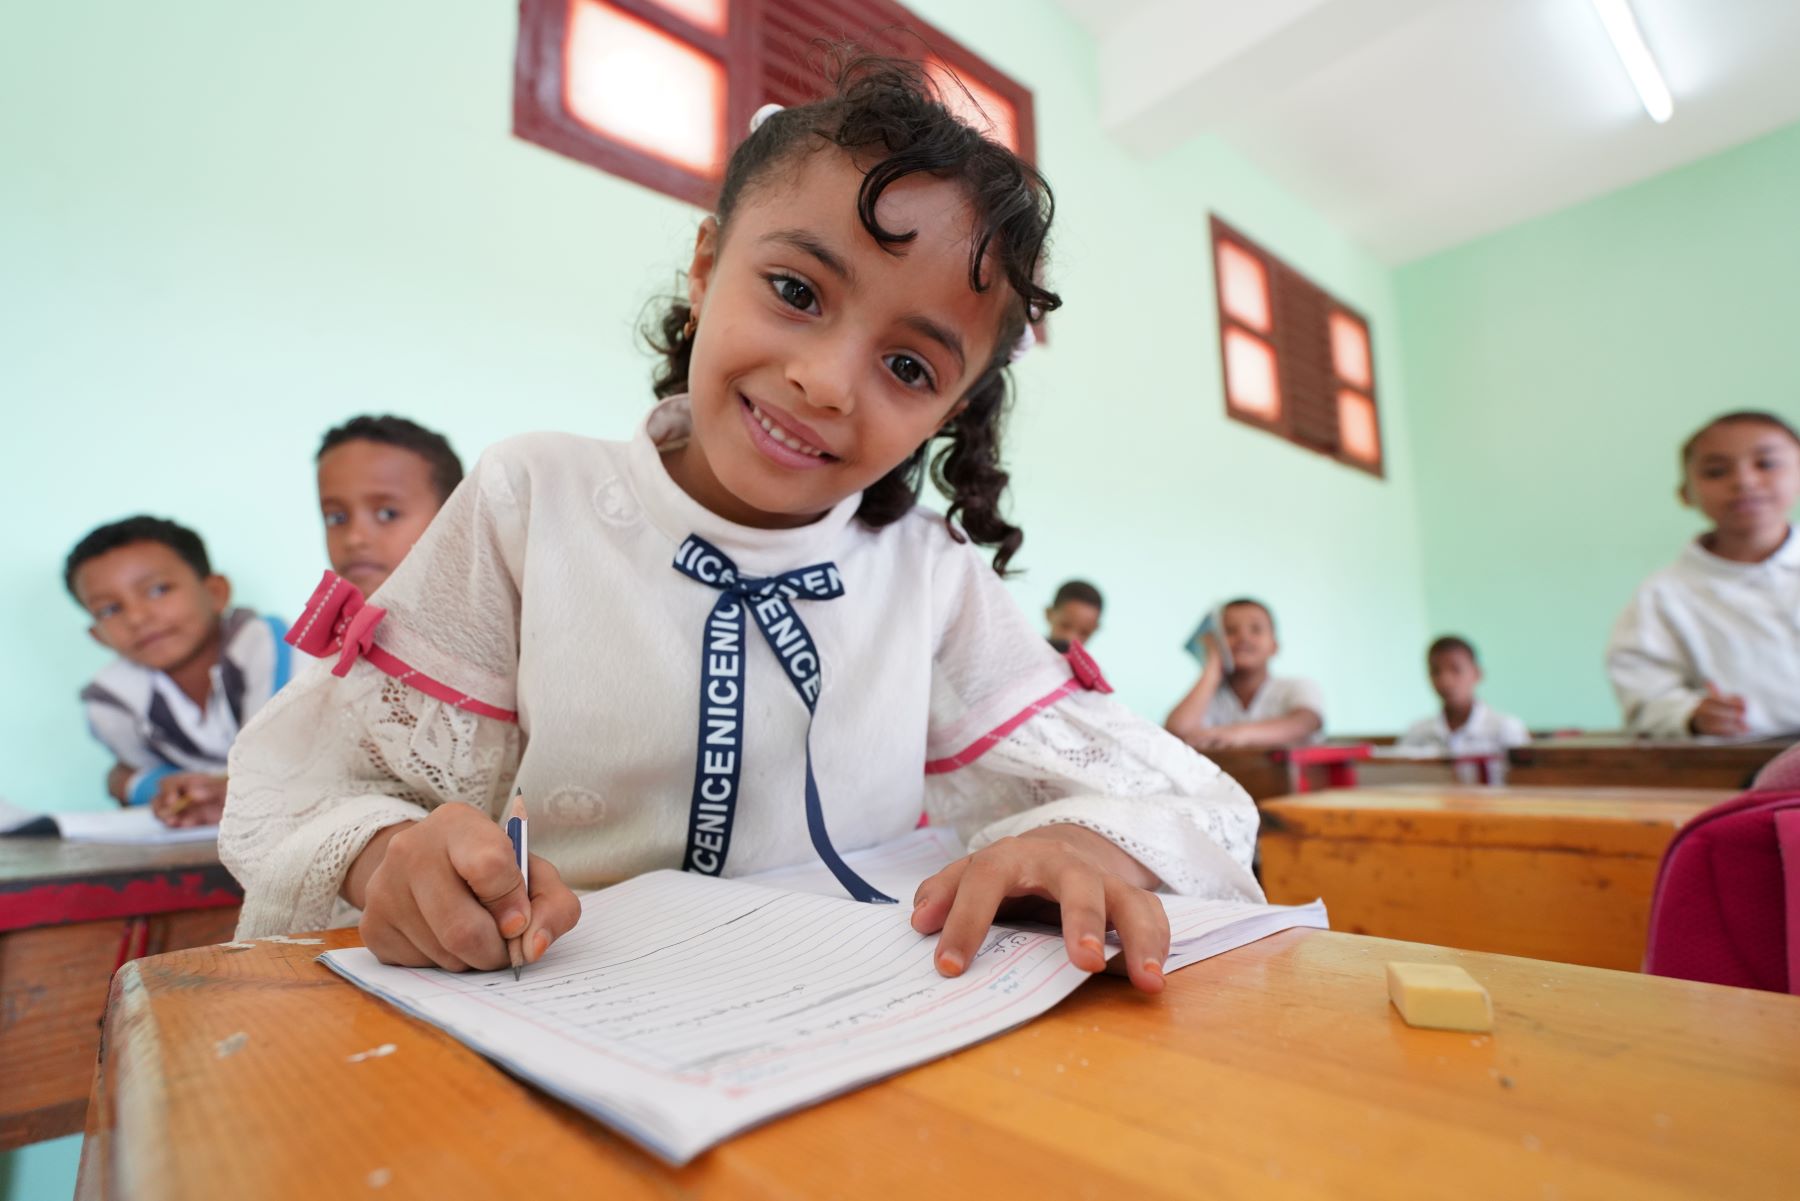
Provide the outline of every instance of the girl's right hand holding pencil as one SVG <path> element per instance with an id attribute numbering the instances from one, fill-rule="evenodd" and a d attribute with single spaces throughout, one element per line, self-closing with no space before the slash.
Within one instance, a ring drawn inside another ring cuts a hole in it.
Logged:
<path id="1" fill-rule="evenodd" d="M 464 803 L 441 804 L 424 819 L 380 830 L 352 865 L 343 889 L 345 898 L 363 910 L 360 930 L 365 946 L 383 962 L 402 966 L 492 970 L 508 966 L 506 939 L 522 935 L 526 963 L 538 961 L 554 940 L 573 928 L 581 914 L 579 902 L 550 861 L 530 855 L 528 897 L 507 835 L 486 812 Z"/>

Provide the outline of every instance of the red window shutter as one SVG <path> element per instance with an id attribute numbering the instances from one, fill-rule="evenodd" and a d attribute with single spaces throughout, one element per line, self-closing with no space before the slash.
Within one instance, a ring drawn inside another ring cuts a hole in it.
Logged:
<path id="1" fill-rule="evenodd" d="M 1367 320 L 1216 217 L 1211 219 L 1218 314 L 1227 414 L 1378 477 L 1384 475 L 1378 409 L 1372 360 L 1372 335 Z M 1253 338 L 1272 347 L 1279 398 L 1275 408 L 1262 401 L 1268 369 L 1253 370 L 1243 344 L 1264 319 L 1258 275 L 1267 279 L 1266 335 Z M 1242 380 L 1233 380 L 1234 351 Z"/>
<path id="2" fill-rule="evenodd" d="M 863 50 L 916 57 L 918 44 L 907 47 L 895 27 L 910 24 L 910 16 L 897 7 L 870 0 L 738 0 L 748 12 L 745 65 L 746 105 L 745 124 L 739 126 L 741 136 L 750 114 L 764 104 L 801 105 L 819 97 L 822 83 L 813 67 L 820 38 L 835 44 L 851 43 Z"/>
<path id="3" fill-rule="evenodd" d="M 749 117 L 763 104 L 799 105 L 819 97 L 823 85 L 814 67 L 820 39 L 837 44 L 852 44 L 857 50 L 922 61 L 932 54 L 962 78 L 978 81 L 1009 104 L 1021 155 L 1031 161 L 1035 151 L 1032 94 L 891 0 L 734 0 L 746 17 L 739 49 L 748 68 L 735 79 L 732 124 L 734 143 L 746 135 Z"/>
<path id="4" fill-rule="evenodd" d="M 577 117 L 567 102 L 569 79 L 565 60 L 571 32 L 572 0 L 520 0 L 519 41 L 514 70 L 514 134 L 560 154 L 697 205 L 710 206 L 717 189 L 716 169 L 698 170 L 641 148 Z M 697 26 L 652 0 L 604 0 L 605 5 L 724 66 L 726 72 L 727 122 L 731 92 L 731 39 Z M 736 143 L 729 122 L 721 128 L 726 148 Z"/>
<path id="5" fill-rule="evenodd" d="M 933 64 L 934 76 L 945 70 L 970 83 L 971 94 L 998 98 L 1007 110 L 992 121 L 1016 140 L 1016 150 L 1030 162 L 1036 153 L 1032 93 L 891 0 L 727 0 L 722 31 L 714 8 L 648 0 L 594 0 L 601 5 L 723 66 L 726 78 L 722 115 L 722 131 L 727 154 L 747 135 L 750 116 L 766 102 L 795 106 L 817 98 L 823 87 L 815 69 L 821 41 Z M 658 153 L 663 147 L 643 135 L 635 109 L 612 107 L 626 119 L 609 123 L 604 112 L 577 116 L 569 105 L 567 59 L 575 0 L 520 0 L 519 38 L 514 77 L 514 134 L 558 153 L 706 208 L 715 202 L 722 164 L 698 164 L 699 155 Z M 656 88 L 645 88 L 644 105 L 657 104 Z M 605 90 L 597 86 L 581 93 L 585 102 Z"/>
<path id="6" fill-rule="evenodd" d="M 1295 440 L 1330 454 L 1338 450 L 1337 389 L 1330 356 L 1328 318 L 1333 306 L 1325 293 L 1285 265 L 1277 264 L 1273 276 L 1274 323 L 1277 331 L 1277 353 L 1282 382 L 1283 404 L 1288 416 L 1290 434 Z"/>

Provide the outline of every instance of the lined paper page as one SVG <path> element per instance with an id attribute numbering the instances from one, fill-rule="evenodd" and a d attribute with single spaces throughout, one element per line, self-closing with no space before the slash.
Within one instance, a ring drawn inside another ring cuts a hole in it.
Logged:
<path id="1" fill-rule="evenodd" d="M 1049 932 L 995 927 L 962 977 L 945 980 L 931 963 L 935 940 L 911 931 L 908 907 L 877 905 L 663 870 L 584 897 L 582 922 L 516 983 L 509 971 L 466 975 L 384 966 L 364 949 L 333 951 L 322 958 L 347 978 L 441 1028 L 524 1078 L 608 1123 L 677 1165 L 745 1127 L 997 1034 L 1047 1010 L 1087 978 L 1068 962 L 1061 939 Z M 1256 926 L 1232 946 L 1304 920 L 1266 906 L 1228 906 L 1193 923 L 1196 936 L 1205 922 Z"/>
<path id="2" fill-rule="evenodd" d="M 1171 952 L 1163 967 L 1167 973 L 1286 929 L 1301 927 L 1329 929 L 1326 908 L 1320 899 L 1298 906 L 1286 906 L 1200 899 L 1157 893 L 1164 904 L 1171 927 Z M 1109 933 L 1109 945 L 1115 945 L 1116 937 Z"/>
<path id="3" fill-rule="evenodd" d="M 1171 952 L 1163 967 L 1168 972 L 1282 929 L 1298 926 L 1328 928 L 1325 909 L 1319 900 L 1303 906 L 1271 906 L 1190 898 L 1168 893 L 1159 893 L 1171 925 Z M 871 884 L 907 905 L 921 882 L 967 852 L 953 831 L 943 827 L 925 827 L 884 845 L 845 854 L 845 863 Z M 741 877 L 743 883 L 842 898 L 843 888 L 823 863 L 815 862 Z M 1118 937 L 1109 930 L 1107 938 L 1111 950 L 1118 950 Z"/>

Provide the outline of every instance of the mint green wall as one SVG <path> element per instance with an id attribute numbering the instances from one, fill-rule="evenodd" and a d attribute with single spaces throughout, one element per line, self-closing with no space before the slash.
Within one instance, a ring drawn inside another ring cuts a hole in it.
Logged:
<path id="1" fill-rule="evenodd" d="M 1490 699 L 1539 727 L 1561 723 L 1616 729 L 1620 719 L 1603 672 L 1603 650 L 1612 622 L 1642 577 L 1671 560 L 1704 523 L 1675 500 L 1678 446 L 1706 417 L 1732 408 L 1766 408 L 1800 418 L 1800 340 L 1793 331 L 1795 281 L 1800 269 L 1800 124 L 1637 185 L 1409 265 L 1397 273 L 1429 611 L 1434 630 L 1466 632 L 1487 659 Z"/>
<path id="2" fill-rule="evenodd" d="M 197 525 L 245 604 L 292 614 L 324 564 L 309 457 L 320 431 L 353 412 L 394 409 L 446 430 L 467 458 L 506 434 L 543 427 L 625 437 L 646 407 L 648 361 L 631 336 L 645 299 L 674 284 L 699 215 L 688 208 L 510 137 L 514 2 L 275 5 L 199 0 L 155 7 L 116 0 L 66 0 L 10 9 L 0 25 L 0 392 L 8 419 L 0 449 L 0 503 L 8 516 L 0 575 L 0 724 L 6 749 L 0 796 L 41 808 L 99 807 L 104 759 L 83 731 L 74 692 L 105 661 L 58 582 L 61 556 L 92 524 L 146 509 Z M 1094 578 L 1111 601 L 1095 650 L 1127 702 L 1158 720 L 1193 678 L 1181 645 L 1203 604 L 1240 591 L 1265 595 L 1280 612 L 1285 669 L 1321 679 L 1338 728 L 1392 727 L 1422 705 L 1411 671 L 1393 672 L 1392 646 L 1412 656 L 1425 627 L 1391 276 L 1233 152 L 1209 138 L 1151 165 L 1119 151 L 1098 128 L 1092 43 L 1049 0 L 921 1 L 919 12 L 1035 89 L 1041 164 L 1059 191 L 1054 282 L 1068 298 L 1047 347 L 1024 362 L 1013 432 L 1014 513 L 1029 532 L 1017 594 L 1035 610 L 1065 575 Z M 1206 223 L 1214 208 L 1372 318 L 1391 474 L 1380 482 L 1223 419 Z"/>

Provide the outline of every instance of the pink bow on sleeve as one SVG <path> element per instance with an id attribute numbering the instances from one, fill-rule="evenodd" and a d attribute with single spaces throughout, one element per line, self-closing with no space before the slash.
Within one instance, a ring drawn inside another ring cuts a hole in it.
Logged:
<path id="1" fill-rule="evenodd" d="M 287 643 L 306 653 L 323 659 L 335 651 L 339 658 L 331 670 L 334 676 L 345 677 L 357 659 L 367 654 L 374 644 L 374 630 L 386 616 L 385 608 L 369 604 L 357 586 L 330 571 L 326 571 L 303 611 L 286 636 Z"/>
<path id="2" fill-rule="evenodd" d="M 1098 664 L 1091 655 L 1079 641 L 1071 641 L 1069 649 L 1065 656 L 1077 683 L 1084 689 L 1104 693 L 1110 693 L 1114 690 L 1102 673 Z"/>

